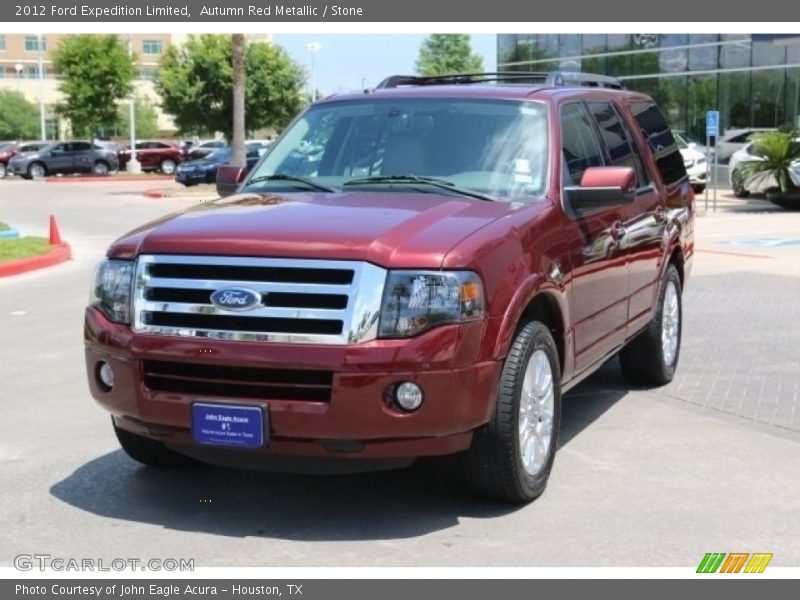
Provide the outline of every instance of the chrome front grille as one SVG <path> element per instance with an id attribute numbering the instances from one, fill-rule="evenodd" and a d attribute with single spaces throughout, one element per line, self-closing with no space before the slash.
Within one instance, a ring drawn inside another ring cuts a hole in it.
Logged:
<path id="1" fill-rule="evenodd" d="M 148 334 L 244 341 L 329 344 L 351 344 L 375 339 L 382 294 L 386 276 L 385 270 L 365 262 L 208 256 L 144 255 L 138 258 L 134 287 L 134 331 Z M 261 295 L 261 303 L 248 310 L 230 310 L 214 306 L 210 296 L 219 289 L 236 287 L 251 290 Z"/>

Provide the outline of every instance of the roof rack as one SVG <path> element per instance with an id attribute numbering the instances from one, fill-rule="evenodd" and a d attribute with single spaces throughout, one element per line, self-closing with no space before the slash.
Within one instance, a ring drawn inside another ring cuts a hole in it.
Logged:
<path id="1" fill-rule="evenodd" d="M 600 87 L 612 89 L 624 89 L 624 85 L 617 79 L 609 76 L 586 73 L 561 71 L 547 72 L 508 71 L 504 72 L 474 73 L 428 76 L 396 75 L 384 79 L 375 89 L 382 89 L 395 88 L 403 86 L 416 86 L 458 84 L 475 84 L 491 82 L 502 83 L 531 83 L 548 87 L 564 87 L 571 86 Z"/>

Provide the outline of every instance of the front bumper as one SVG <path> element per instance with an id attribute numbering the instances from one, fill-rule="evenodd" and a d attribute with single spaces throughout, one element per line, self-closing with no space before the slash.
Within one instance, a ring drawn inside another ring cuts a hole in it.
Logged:
<path id="1" fill-rule="evenodd" d="M 502 363 L 477 360 L 484 323 L 478 322 L 437 328 L 410 340 L 383 340 L 350 346 L 323 346 L 296 344 L 236 342 L 133 334 L 129 327 L 109 322 L 98 309 L 87 308 L 85 330 L 87 376 L 92 394 L 99 404 L 112 413 L 118 427 L 180 447 L 198 447 L 191 436 L 191 405 L 199 399 L 260 406 L 268 412 L 270 444 L 256 451 L 233 450 L 228 452 L 252 456 L 253 452 L 267 455 L 361 458 L 405 458 L 456 453 L 469 447 L 474 429 L 490 420 Z M 327 369 L 334 373 L 330 401 L 238 398 L 156 391 L 146 387 L 142 363 L 143 359 L 243 367 Z M 402 413 L 385 402 L 386 389 L 400 381 L 415 381 L 426 395 L 422 407 L 413 413 Z M 114 389 L 106 392 L 97 380 L 98 361 L 108 361 L 115 374 Z"/>
<path id="2" fill-rule="evenodd" d="M 708 175 L 706 165 L 707 164 L 703 163 L 702 164 L 693 166 L 687 169 L 687 173 L 689 177 L 690 184 L 695 186 L 707 184 Z"/>

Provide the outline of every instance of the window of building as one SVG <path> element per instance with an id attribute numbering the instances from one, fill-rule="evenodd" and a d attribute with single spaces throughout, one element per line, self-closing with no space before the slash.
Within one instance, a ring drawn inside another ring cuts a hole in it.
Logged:
<path id="1" fill-rule="evenodd" d="M 562 141 L 562 149 L 564 165 L 562 169 L 562 179 L 565 183 L 579 186 L 586 168 L 603 165 L 602 153 L 589 117 L 581 103 L 570 103 L 563 107 L 561 113 Z"/>
<path id="2" fill-rule="evenodd" d="M 38 66 L 25 66 L 23 70 L 24 77 L 30 79 L 37 79 L 39 76 L 39 70 Z"/>
<path id="3" fill-rule="evenodd" d="M 151 81 L 155 80 L 156 76 L 156 70 L 151 68 L 142 68 L 139 72 L 139 78 L 143 80 Z"/>
<path id="4" fill-rule="evenodd" d="M 630 107 L 643 133 L 647 136 L 648 144 L 654 156 L 657 167 L 665 184 L 671 186 L 679 183 L 687 177 L 684 163 L 673 135 L 662 113 L 654 103 L 645 101 L 631 101 Z"/>
<path id="5" fill-rule="evenodd" d="M 39 52 L 40 48 L 40 38 L 37 36 L 25 36 L 24 43 L 24 48 L 26 52 Z M 46 51 L 46 37 L 42 36 L 41 39 L 41 51 Z"/>
<path id="6" fill-rule="evenodd" d="M 2 52 L 6 51 L 6 42 L 5 35 L 0 35 L 0 52 Z"/>
<path id="7" fill-rule="evenodd" d="M 162 53 L 162 42 L 159 40 L 144 40 L 142 43 L 142 53 L 146 55 L 158 55 Z"/>

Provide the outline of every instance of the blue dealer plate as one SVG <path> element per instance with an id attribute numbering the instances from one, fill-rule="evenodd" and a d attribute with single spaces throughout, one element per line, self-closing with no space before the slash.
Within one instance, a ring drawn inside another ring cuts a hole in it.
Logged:
<path id="1" fill-rule="evenodd" d="M 194 439 L 200 444 L 249 448 L 259 448 L 265 446 L 265 412 L 259 407 L 203 403 L 198 402 L 192 405 L 192 430 Z"/>

